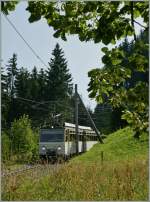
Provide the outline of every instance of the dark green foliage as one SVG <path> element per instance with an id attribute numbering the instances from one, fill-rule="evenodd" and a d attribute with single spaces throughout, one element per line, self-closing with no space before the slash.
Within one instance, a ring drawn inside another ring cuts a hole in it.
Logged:
<path id="1" fill-rule="evenodd" d="M 8 94 L 12 97 L 14 97 L 15 92 L 14 88 L 15 78 L 17 74 L 18 71 L 17 66 L 17 55 L 15 54 L 13 54 L 12 58 L 9 59 L 7 67 L 7 82 Z"/>
<path id="2" fill-rule="evenodd" d="M 15 7 L 18 2 L 19 1 L 1 1 L 1 9 L 4 14 L 8 15 L 10 11 L 16 10 L 15 9 Z"/>
<path id="3" fill-rule="evenodd" d="M 46 91 L 45 86 L 46 88 L 46 72 L 42 69 L 41 68 L 38 74 L 38 85 L 39 91 L 38 100 L 43 101 L 44 101 L 46 92 L 44 91 Z"/>
<path id="4" fill-rule="evenodd" d="M 60 37 L 64 40 L 66 40 L 66 34 L 78 34 L 80 41 L 88 41 L 93 40 L 95 43 L 102 42 L 106 45 L 110 43 L 115 43 L 119 39 L 128 35 L 134 35 L 134 25 L 136 17 L 142 17 L 145 23 L 148 23 L 148 2 L 128 2 L 124 1 L 116 2 L 91 2 L 83 1 L 81 2 L 64 2 L 58 5 L 58 3 L 46 2 L 29 2 L 27 9 L 30 13 L 29 21 L 32 22 L 39 20 L 43 16 L 47 21 L 48 25 L 53 27 L 55 31 L 54 37 Z"/>
<path id="5" fill-rule="evenodd" d="M 52 57 L 49 64 L 50 68 L 47 71 L 47 92 L 51 92 L 46 95 L 48 96 L 47 98 L 51 100 L 53 100 L 66 99 L 70 97 L 72 93 L 72 85 L 71 80 L 72 82 L 71 73 L 70 75 L 69 70 L 67 67 L 67 63 L 65 57 L 64 59 L 64 54 L 62 50 L 59 45 L 60 44 L 56 44 L 56 46 L 52 53 L 53 57 L 53 59 Z"/>
<path id="6" fill-rule="evenodd" d="M 107 104 L 97 104 L 97 106 L 95 108 L 94 113 L 95 123 L 98 129 L 101 133 L 102 134 L 106 134 L 104 135 L 111 133 L 113 130 L 113 126 L 112 121 L 113 123 L 112 117 L 113 115 L 111 106 Z"/>
<path id="7" fill-rule="evenodd" d="M 12 57 L 13 58 L 10 58 L 7 65 L 6 66 L 7 72 L 6 77 L 7 93 L 7 97 L 9 98 L 5 100 L 9 100 L 9 104 L 7 110 L 6 108 L 6 112 L 8 109 L 8 114 L 7 119 L 6 121 L 8 126 L 10 127 L 11 122 L 13 121 L 13 117 L 17 116 L 16 115 L 17 110 L 16 108 L 17 106 L 15 100 L 15 83 L 16 77 L 18 73 L 17 60 L 17 55 L 14 53 Z"/>
<path id="8" fill-rule="evenodd" d="M 46 78 L 46 100 L 48 100 L 53 101 L 50 103 L 53 103 L 53 111 L 54 115 L 59 114 L 61 114 L 61 116 L 59 120 L 61 122 L 61 126 L 65 120 L 69 118 L 70 104 L 69 104 L 71 100 L 72 94 L 72 89 L 73 87 L 72 82 L 72 78 L 68 68 L 67 67 L 67 62 L 65 58 L 64 59 L 64 54 L 62 50 L 59 45 L 60 44 L 56 44 L 56 46 L 52 53 L 53 57 L 50 61 L 49 64 L 50 67 L 49 68 L 47 71 Z M 57 126 L 57 120 L 54 120 L 54 121 Z"/>
<path id="9" fill-rule="evenodd" d="M 2 154 L 1 152 L 2 156 L 2 161 L 8 161 L 10 159 L 10 155 L 11 143 L 10 139 L 6 132 L 2 132 L 1 139 L 2 142 L 1 147 L 2 147 L 1 150 Z"/>
<path id="10" fill-rule="evenodd" d="M 54 37 L 59 38 L 60 36 L 63 40 L 67 40 L 66 35 L 69 34 L 78 34 L 80 41 L 88 41 L 92 40 L 96 43 L 102 42 L 106 45 L 110 43 L 116 43 L 117 40 L 124 37 L 134 35 L 136 39 L 134 28 L 135 19 L 141 16 L 148 27 L 148 20 L 149 6 L 148 1 L 142 2 L 128 2 L 124 1 L 116 2 L 99 1 L 95 2 L 86 1 L 78 2 L 60 2 L 62 3 L 55 2 L 51 2 L 41 1 L 35 2 L 29 1 L 26 10 L 30 13 L 29 22 L 34 22 L 40 20 L 42 17 L 46 19 L 48 25 L 54 28 L 55 32 Z M 15 2 L 6 3 L 2 2 L 2 11 L 7 14 L 15 8 Z"/>
<path id="11" fill-rule="evenodd" d="M 89 72 L 89 77 L 91 77 L 91 82 L 90 80 L 89 87 L 90 97 L 96 98 L 97 102 L 104 103 L 106 96 L 113 107 L 114 108 L 122 108 L 122 118 L 128 122 L 133 128 L 136 133 L 139 131 L 147 130 L 148 126 L 148 59 L 147 32 L 145 31 L 138 37 L 135 43 L 128 44 L 127 39 L 119 48 L 114 48 L 108 52 L 107 48 L 102 50 L 105 51 L 105 55 L 103 58 L 103 63 L 106 65 L 101 69 L 95 69 Z M 106 56 L 108 59 L 104 60 Z"/>
<path id="12" fill-rule="evenodd" d="M 26 69 L 22 67 L 23 68 L 20 68 L 16 77 L 15 85 L 16 89 L 16 96 L 18 97 L 22 97 L 26 98 L 30 97 L 30 93 L 31 95 L 29 87 L 30 83 L 29 82 L 30 74 L 27 69 Z"/>
<path id="13" fill-rule="evenodd" d="M 4 69 L 5 68 L 1 67 L 1 109 L 2 113 L 1 120 L 2 126 L 2 130 L 7 127 L 7 121 L 9 109 L 10 99 L 8 95 L 7 80 L 7 76 L 5 72 L 4 74 Z"/>
<path id="14" fill-rule="evenodd" d="M 13 155 L 17 155 L 17 159 L 20 161 L 31 161 L 33 154 L 37 148 L 37 144 L 36 137 L 31 127 L 31 122 L 28 117 L 29 116 L 24 116 L 19 119 L 20 120 L 15 120 L 12 124 L 11 130 L 11 134 L 13 150 Z"/>
<path id="15" fill-rule="evenodd" d="M 52 53 L 53 57 L 50 61 L 49 65 L 50 65 L 49 69 L 45 70 L 41 68 L 39 72 L 35 66 L 30 73 L 26 68 L 22 67 L 18 69 L 17 64 L 17 57 L 15 53 L 13 56 L 8 62 L 6 75 L 2 73 L 2 98 L 3 106 L 2 110 L 3 116 L 2 122 L 4 127 L 6 125 L 10 127 L 12 122 L 25 114 L 29 116 L 32 120 L 33 126 L 38 127 L 50 127 L 53 125 L 62 126 L 64 121 L 72 121 L 72 113 L 71 109 L 72 107 L 71 103 L 73 86 L 72 83 L 72 78 L 67 67 L 67 63 L 62 50 L 57 43 L 55 48 Z M 56 115 L 60 114 L 59 119 Z M 62 124 L 58 125 L 59 121 Z"/>

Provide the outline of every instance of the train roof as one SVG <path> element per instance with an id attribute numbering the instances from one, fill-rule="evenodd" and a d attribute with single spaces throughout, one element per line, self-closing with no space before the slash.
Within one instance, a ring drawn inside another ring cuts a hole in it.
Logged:
<path id="1" fill-rule="evenodd" d="M 65 122 L 64 125 L 64 127 L 68 127 L 75 128 L 76 125 L 74 124 Z M 92 128 L 90 127 L 84 126 L 80 126 L 79 124 L 78 128 L 79 126 L 79 129 L 92 130 Z"/>

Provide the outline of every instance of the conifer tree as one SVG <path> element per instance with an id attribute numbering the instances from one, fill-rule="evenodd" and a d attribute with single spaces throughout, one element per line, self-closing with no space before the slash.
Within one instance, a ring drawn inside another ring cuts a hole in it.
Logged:
<path id="1" fill-rule="evenodd" d="M 15 80 L 18 72 L 17 63 L 17 55 L 14 53 L 12 57 L 13 58 L 10 58 L 7 65 L 6 64 L 7 70 L 7 77 L 6 75 L 7 81 L 7 90 L 8 96 L 10 100 L 9 104 L 8 111 L 9 116 L 7 118 L 7 122 L 10 127 L 11 123 L 16 116 L 17 108 L 15 98 Z"/>
<path id="2" fill-rule="evenodd" d="M 57 43 L 55 48 L 52 53 L 53 57 L 50 61 L 49 64 L 49 68 L 47 72 L 47 93 L 48 99 L 52 100 L 65 99 L 71 96 L 72 92 L 72 82 L 71 84 L 72 78 L 70 72 L 69 74 L 69 70 L 67 67 L 67 62 L 65 58 L 64 59 L 64 54 L 58 43 Z"/>
<path id="3" fill-rule="evenodd" d="M 37 69 L 38 68 L 34 67 L 30 76 L 30 91 L 31 99 L 36 100 L 38 100 L 39 92 L 40 94 L 39 90 L 38 75 Z"/>
<path id="4" fill-rule="evenodd" d="M 4 68 L 2 66 L 1 68 L 1 104 L 2 116 L 1 121 L 2 125 L 2 129 L 6 127 L 7 126 L 7 122 L 6 119 L 7 121 L 8 112 L 9 104 L 10 100 L 8 96 L 7 89 L 7 76 L 4 72 Z"/>
<path id="5" fill-rule="evenodd" d="M 50 104 L 53 104 L 53 112 L 50 108 L 50 112 L 54 113 L 52 115 L 52 116 L 56 114 L 61 114 L 61 115 L 58 122 L 57 120 L 57 123 L 60 123 L 61 126 L 65 120 L 71 115 L 69 115 L 71 96 L 72 98 L 72 86 L 73 88 L 72 81 L 72 77 L 70 73 L 69 74 L 69 70 L 67 67 L 67 62 L 65 58 L 64 57 L 64 53 L 60 47 L 58 43 L 57 43 L 52 53 L 53 57 L 51 59 L 49 63 L 49 69 L 47 70 L 46 83 L 47 81 L 46 88 L 46 99 L 49 100 L 54 101 L 54 102 Z"/>
<path id="6" fill-rule="evenodd" d="M 7 67 L 7 78 L 8 94 L 12 97 L 10 98 L 14 97 L 15 92 L 14 88 L 15 78 L 17 74 L 18 71 L 17 66 L 17 55 L 14 53 L 12 57 L 12 58 L 9 59 Z"/>
<path id="7" fill-rule="evenodd" d="M 39 99 L 40 101 L 44 101 L 46 99 L 45 96 L 46 92 L 45 94 L 46 88 L 45 90 L 46 86 L 46 74 L 44 70 L 42 69 L 44 68 L 41 68 L 38 74 L 38 78 L 39 90 L 40 94 L 39 92 Z"/>

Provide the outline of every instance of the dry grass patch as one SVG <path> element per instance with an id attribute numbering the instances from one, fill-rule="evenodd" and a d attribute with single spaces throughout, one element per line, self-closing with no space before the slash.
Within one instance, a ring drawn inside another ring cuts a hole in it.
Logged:
<path id="1" fill-rule="evenodd" d="M 102 165 L 98 164 L 73 164 L 65 165 L 58 171 L 53 174 L 43 178 L 43 179 L 37 181 L 36 180 L 27 180 L 20 186 L 15 190 L 9 189 L 9 199 L 7 198 L 8 194 L 3 196 L 5 200 L 69 200 L 148 200 L 148 160 L 139 159 L 132 161 L 125 161 L 121 163 L 111 163 L 106 162 Z"/>

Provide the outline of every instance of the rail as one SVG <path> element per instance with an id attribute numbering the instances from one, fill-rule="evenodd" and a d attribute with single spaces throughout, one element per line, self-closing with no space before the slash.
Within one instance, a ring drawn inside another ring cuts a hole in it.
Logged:
<path id="1" fill-rule="evenodd" d="M 45 170 L 52 170 L 57 168 L 61 166 L 57 164 L 51 165 L 53 164 L 48 164 L 44 165 L 40 164 L 39 165 L 35 165 L 31 166 L 30 164 L 30 166 L 28 165 L 22 168 L 16 169 L 11 171 L 9 170 L 1 173 L 1 177 L 7 177 L 21 174 L 25 173 L 29 171 L 33 171 L 34 172 L 35 170 L 40 168 L 42 172 L 43 168 Z"/>

